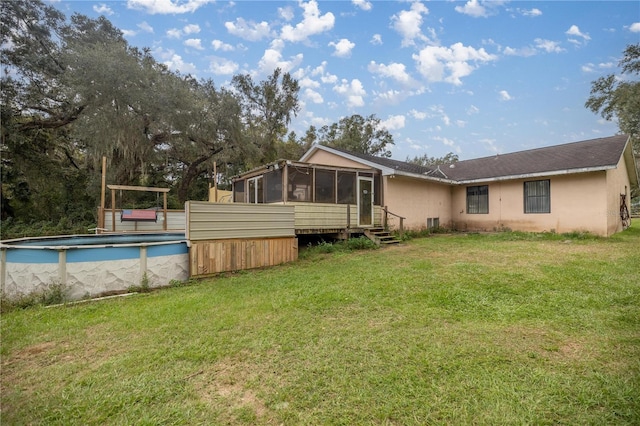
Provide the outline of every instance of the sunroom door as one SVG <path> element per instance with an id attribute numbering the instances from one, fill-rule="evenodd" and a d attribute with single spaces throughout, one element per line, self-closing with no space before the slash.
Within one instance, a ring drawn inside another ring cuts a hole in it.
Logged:
<path id="1" fill-rule="evenodd" d="M 358 177 L 358 197 L 357 201 L 358 205 L 358 226 L 373 226 L 373 178 Z"/>
<path id="2" fill-rule="evenodd" d="M 248 203 L 264 203 L 263 194 L 263 176 L 259 176 L 254 178 L 248 179 Z"/>

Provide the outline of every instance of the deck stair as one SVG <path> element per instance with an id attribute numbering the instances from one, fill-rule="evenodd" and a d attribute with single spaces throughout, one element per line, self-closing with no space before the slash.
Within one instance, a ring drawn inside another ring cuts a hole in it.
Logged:
<path id="1" fill-rule="evenodd" d="M 398 244 L 401 242 L 397 238 L 388 231 L 387 231 L 382 228 L 373 228 L 365 230 L 365 236 L 375 243 L 379 246 L 385 246 Z"/>

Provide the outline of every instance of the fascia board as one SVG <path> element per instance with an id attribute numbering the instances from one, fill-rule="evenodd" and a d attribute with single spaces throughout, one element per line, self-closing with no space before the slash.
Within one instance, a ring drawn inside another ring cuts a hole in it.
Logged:
<path id="1" fill-rule="evenodd" d="M 356 156 L 332 149 L 332 148 L 322 145 L 315 145 L 301 157 L 300 161 L 305 162 L 311 155 L 315 150 L 319 149 L 342 157 L 350 160 L 367 166 L 370 168 L 381 170 L 383 176 L 388 175 L 394 174 L 395 169 L 390 168 L 371 161 L 365 160 Z"/>
<path id="2" fill-rule="evenodd" d="M 636 164 L 630 137 L 626 144 L 621 157 L 620 161 L 624 160 L 625 164 L 627 168 L 631 185 L 636 187 L 640 186 L 640 182 L 639 171 L 636 166 Z"/>
<path id="3" fill-rule="evenodd" d="M 383 176 L 400 176 L 412 178 L 434 182 L 444 183 L 446 184 L 455 185 L 457 182 L 451 179 L 439 178 L 431 176 L 426 175 L 400 171 L 393 169 L 388 169 L 392 172 L 388 174 L 383 173 Z"/>

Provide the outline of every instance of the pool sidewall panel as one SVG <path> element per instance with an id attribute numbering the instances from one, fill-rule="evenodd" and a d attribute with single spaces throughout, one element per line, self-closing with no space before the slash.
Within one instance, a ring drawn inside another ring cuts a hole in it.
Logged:
<path id="1" fill-rule="evenodd" d="M 17 299 L 31 294 L 44 292 L 51 284 L 63 284 L 67 288 L 67 300 L 75 300 L 109 294 L 121 293 L 141 285 L 145 276 L 149 287 L 159 287 L 169 285 L 172 280 L 184 281 L 188 279 L 189 258 L 186 240 L 150 245 L 142 243 L 138 246 L 117 246 L 90 248 L 69 247 L 37 250 L 30 248 L 3 248 L 3 270 L 1 288 L 4 298 Z"/>

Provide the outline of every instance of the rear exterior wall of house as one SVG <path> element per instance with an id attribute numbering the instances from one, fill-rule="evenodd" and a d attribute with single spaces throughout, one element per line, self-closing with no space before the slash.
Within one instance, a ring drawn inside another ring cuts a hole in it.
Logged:
<path id="1" fill-rule="evenodd" d="M 460 230 L 489 231 L 504 229 L 531 232 L 554 232 L 563 233 L 575 231 L 584 231 L 603 236 L 609 235 L 607 224 L 607 188 L 605 171 L 594 172 L 482 183 L 456 186 L 452 190 L 452 201 L 453 227 Z M 473 204 L 472 200 L 475 189 L 470 187 L 486 186 L 488 205 L 478 210 Z M 531 190 L 531 185 L 535 186 L 539 185 L 545 189 L 537 194 Z M 540 199 L 539 205 L 531 201 L 532 194 Z M 524 198 L 529 198 L 528 205 Z"/>
<path id="2" fill-rule="evenodd" d="M 385 176 L 383 180 L 384 196 L 384 203 L 391 212 L 406 218 L 404 225 L 405 229 L 420 230 L 432 226 L 451 227 L 451 192 L 450 185 L 399 176 Z M 398 218 L 389 217 L 394 220 L 390 224 L 397 228 Z"/>
<path id="3" fill-rule="evenodd" d="M 621 200 L 621 194 L 625 194 L 627 209 L 630 210 L 631 194 L 631 190 L 628 175 L 628 169 L 624 160 L 621 159 L 616 168 L 606 171 L 607 201 L 607 209 L 606 213 L 607 225 L 607 235 L 611 235 L 622 230 L 622 223 L 620 214 Z"/>

